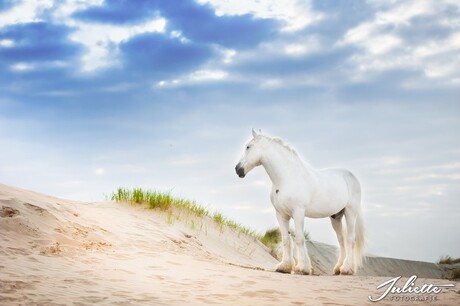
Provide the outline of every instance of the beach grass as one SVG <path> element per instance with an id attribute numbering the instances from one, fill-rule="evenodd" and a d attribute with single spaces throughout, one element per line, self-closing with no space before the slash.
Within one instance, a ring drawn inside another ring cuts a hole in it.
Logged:
<path id="1" fill-rule="evenodd" d="M 225 228 L 229 228 L 237 232 L 251 237 L 258 240 L 260 237 L 257 232 L 230 219 L 224 216 L 220 212 L 211 213 L 207 208 L 192 201 L 173 196 L 170 192 L 162 192 L 154 190 L 148 190 L 140 188 L 131 188 L 133 189 L 119 187 L 110 197 L 110 199 L 117 202 L 123 202 L 138 205 L 144 205 L 151 209 L 154 209 L 168 212 L 168 224 L 172 224 L 173 220 L 172 215 L 174 210 L 182 211 L 197 217 L 209 217 L 219 226 L 222 231 Z M 195 223 L 192 219 L 192 228 L 196 227 Z"/>
<path id="2" fill-rule="evenodd" d="M 275 227 L 268 229 L 264 234 L 260 236 L 259 240 L 270 250 L 270 254 L 275 258 L 279 260 L 281 260 L 281 255 L 280 251 L 279 246 L 282 240 L 282 236 L 279 227 Z M 305 240 L 310 240 L 309 233 L 305 231 L 304 234 Z M 290 234 L 293 239 L 295 238 L 294 230 L 290 230 Z"/>
<path id="3" fill-rule="evenodd" d="M 439 259 L 438 264 L 455 264 L 460 263 L 460 258 L 453 258 L 450 256 L 444 255 Z"/>
<path id="4" fill-rule="evenodd" d="M 264 245 L 269 246 L 279 244 L 277 243 L 281 242 L 281 233 L 278 227 L 274 227 L 267 230 L 264 235 L 261 236 L 260 240 Z"/>
<path id="5" fill-rule="evenodd" d="M 260 238 L 260 241 L 267 246 L 274 245 L 280 243 L 282 239 L 280 229 L 277 227 L 276 227 L 268 229 Z M 310 238 L 309 233 L 305 230 L 304 235 L 305 240 L 310 240 Z M 291 230 L 290 233 L 291 237 L 295 239 L 295 234 L 293 230 Z"/>
<path id="6" fill-rule="evenodd" d="M 281 256 L 279 252 L 277 251 L 278 245 L 281 241 L 282 240 L 281 235 L 280 229 L 277 227 L 276 227 L 268 229 L 262 236 L 261 234 L 260 240 L 269 250 L 271 255 L 278 260 L 281 260 Z"/>

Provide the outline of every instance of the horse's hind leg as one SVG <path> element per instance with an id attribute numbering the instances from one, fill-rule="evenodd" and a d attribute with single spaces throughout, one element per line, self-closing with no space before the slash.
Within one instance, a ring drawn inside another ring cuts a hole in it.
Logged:
<path id="1" fill-rule="evenodd" d="M 336 233 L 340 248 L 339 257 L 338 261 L 333 270 L 333 274 L 336 275 L 340 274 L 340 269 L 343 263 L 346 256 L 346 252 L 344 238 L 344 231 L 342 223 L 343 212 L 340 214 L 336 214 L 330 217 L 331 222 L 332 226 Z"/>
<path id="2" fill-rule="evenodd" d="M 355 242 L 355 228 L 357 216 L 353 209 L 345 208 L 346 230 L 346 236 L 345 240 L 347 253 L 343 264 L 340 268 L 340 274 L 345 275 L 350 275 L 354 273 L 353 268 L 353 254 L 354 254 L 353 250 Z"/>

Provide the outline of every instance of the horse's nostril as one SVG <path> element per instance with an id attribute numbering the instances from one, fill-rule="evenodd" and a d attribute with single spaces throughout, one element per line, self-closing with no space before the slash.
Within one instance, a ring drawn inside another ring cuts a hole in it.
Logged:
<path id="1" fill-rule="evenodd" d="M 245 172 L 243 167 L 239 166 L 237 167 L 236 168 L 236 172 L 239 177 L 243 178 L 245 176 Z"/>
<path id="2" fill-rule="evenodd" d="M 241 167 L 241 163 L 240 162 L 235 166 L 235 170 L 238 174 L 238 172 Z"/>

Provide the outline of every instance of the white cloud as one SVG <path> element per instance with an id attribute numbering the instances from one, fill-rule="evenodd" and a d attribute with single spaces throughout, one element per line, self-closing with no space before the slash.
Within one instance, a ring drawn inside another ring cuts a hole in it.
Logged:
<path id="1" fill-rule="evenodd" d="M 369 51 L 370 52 L 374 54 L 384 54 L 401 45 L 402 43 L 401 39 L 398 37 L 391 35 L 381 35 L 379 36 L 378 36 L 373 39 L 368 40 L 365 44 L 366 47 Z"/>
<path id="2" fill-rule="evenodd" d="M 103 4 L 104 0 L 87 0 L 83 1 L 79 0 L 65 0 L 61 1 L 57 1 L 54 5 L 52 15 L 54 20 L 63 23 L 69 22 L 69 16 L 76 11 L 83 10 L 91 6 L 99 6 Z"/>
<path id="3" fill-rule="evenodd" d="M 18 64 L 11 65 L 10 68 L 12 71 L 21 72 L 32 70 L 34 69 L 34 66 L 31 65 L 26 63 L 16 63 Z"/>
<path id="4" fill-rule="evenodd" d="M 458 55 L 460 51 L 460 16 L 444 18 L 442 13 L 447 4 L 454 4 L 450 1 L 409 1 L 399 2 L 395 5 L 384 6 L 382 11 L 376 13 L 372 21 L 365 22 L 347 31 L 343 38 L 337 42 L 337 46 L 353 45 L 360 47 L 361 51 L 349 58 L 349 62 L 358 70 L 354 75 L 354 80 L 363 81 L 369 72 L 376 72 L 394 69 L 408 69 L 421 71 L 426 78 L 443 80 L 446 85 L 454 85 L 460 74 L 460 59 Z M 428 40 L 412 42 L 404 39 L 402 35 L 398 35 L 402 28 L 409 29 L 416 26 L 411 24 L 413 17 L 433 17 L 438 15 L 438 24 L 447 24 L 453 32 L 449 37 L 445 38 L 434 37 Z M 404 87 L 414 87 L 405 83 Z"/>
<path id="5" fill-rule="evenodd" d="M 228 77 L 228 73 L 222 70 L 200 70 L 193 72 L 188 78 L 192 81 L 197 81 L 197 82 L 201 81 L 218 80 L 222 80 Z"/>
<path id="6" fill-rule="evenodd" d="M 6 48 L 14 46 L 14 41 L 9 39 L 4 39 L 0 40 L 0 47 L 6 47 Z"/>
<path id="7" fill-rule="evenodd" d="M 397 25 L 410 23 L 410 19 L 416 16 L 429 15 L 436 11 L 436 5 L 443 1 L 436 0 L 422 1 L 413 0 L 411 1 L 405 1 L 401 2 L 396 5 L 391 5 L 391 9 L 376 14 L 375 23 L 383 25 L 388 24 L 393 24 Z"/>
<path id="8" fill-rule="evenodd" d="M 177 30 L 172 30 L 170 34 L 171 37 L 176 39 L 180 41 L 182 43 L 188 43 L 190 40 L 184 36 L 182 32 Z"/>
<path id="9" fill-rule="evenodd" d="M 235 50 L 231 49 L 224 49 L 223 51 L 222 49 L 223 59 L 224 60 L 222 60 L 224 64 L 229 64 L 233 62 L 234 58 L 237 53 Z"/>
<path id="10" fill-rule="evenodd" d="M 460 49 L 460 32 L 456 32 L 458 33 L 454 33 L 447 38 L 443 40 L 435 40 L 429 41 L 425 44 L 418 46 L 414 49 L 414 55 L 418 57 L 424 57 L 431 56 L 446 52 L 454 51 Z"/>
<path id="11" fill-rule="evenodd" d="M 300 56 L 308 54 L 311 54 L 319 52 L 325 48 L 321 43 L 319 38 L 315 35 L 310 35 L 305 39 L 299 39 L 294 43 L 287 43 L 284 47 L 284 53 L 291 56 Z"/>
<path id="12" fill-rule="evenodd" d="M 263 80 L 260 86 L 260 87 L 268 89 L 272 89 L 281 87 L 283 84 L 283 82 L 281 80 L 277 79 L 265 79 L 267 80 Z"/>
<path id="13" fill-rule="evenodd" d="M 171 80 L 162 80 L 156 83 L 156 87 L 170 87 L 183 85 L 192 83 L 209 82 L 221 81 L 227 79 L 229 76 L 228 72 L 221 70 L 198 70 L 191 73 L 180 78 L 175 79 Z"/>
<path id="14" fill-rule="evenodd" d="M 25 0 L 8 10 L 0 13 L 0 28 L 10 25 L 20 23 L 25 23 L 30 22 L 39 21 L 42 19 L 39 17 L 44 10 L 49 9 L 53 6 L 53 0 L 39 0 L 31 1 Z"/>
<path id="15" fill-rule="evenodd" d="M 146 22 L 128 26 L 122 26 L 108 25 L 84 22 L 71 18 L 71 14 L 78 10 L 81 10 L 94 5 L 101 5 L 103 0 L 80 1 L 76 0 L 59 1 L 55 2 L 51 0 L 38 0 L 34 1 L 24 1 L 7 11 L 0 14 L 0 28 L 10 24 L 31 22 L 43 20 L 41 16 L 45 10 L 52 10 L 51 15 L 54 22 L 61 23 L 77 29 L 70 37 L 70 39 L 86 47 L 86 53 L 81 57 L 83 71 L 92 71 L 102 68 L 117 65 L 116 57 L 111 51 L 111 47 L 138 34 L 152 32 L 164 32 L 166 23 L 165 19 L 160 17 Z M 0 47 L 11 47 L 13 42 L 9 40 L 1 40 Z M 19 69 L 13 68 L 16 70 L 23 70 L 19 65 Z"/>
<path id="16" fill-rule="evenodd" d="M 304 45 L 300 44 L 289 44 L 285 46 L 284 51 L 289 55 L 302 55 L 306 53 L 306 48 Z"/>
<path id="17" fill-rule="evenodd" d="M 97 24 L 86 23 L 74 21 L 68 21 L 69 25 L 78 27 L 78 30 L 70 36 L 71 40 L 82 44 L 86 47 L 87 51 L 82 58 L 83 66 L 83 70 L 88 71 L 93 71 L 97 69 L 113 66 L 119 63 L 113 59 L 117 56 L 111 53 L 112 45 L 116 45 L 136 35 L 143 33 L 164 32 L 166 23 L 165 18 L 158 18 L 140 24 L 128 26 L 121 26 Z"/>
<path id="18" fill-rule="evenodd" d="M 395 35 L 387 34 L 383 34 L 378 23 L 372 23 L 366 22 L 348 31 L 345 36 L 338 44 L 339 45 L 355 44 L 363 48 L 370 53 L 375 54 L 384 54 L 401 45 L 402 43 L 401 39 Z"/>
<path id="19" fill-rule="evenodd" d="M 286 1 L 268 0 L 263 1 L 253 0 L 233 0 L 229 1 L 215 0 L 199 0 L 199 2 L 205 4 L 205 3 L 210 4 L 215 8 L 217 15 L 234 15 L 253 14 L 257 17 L 262 18 L 272 18 L 280 20 L 285 23 L 283 30 L 286 31 L 298 31 L 313 23 L 318 21 L 323 18 L 322 14 L 312 11 L 310 1 L 284 0 Z"/>

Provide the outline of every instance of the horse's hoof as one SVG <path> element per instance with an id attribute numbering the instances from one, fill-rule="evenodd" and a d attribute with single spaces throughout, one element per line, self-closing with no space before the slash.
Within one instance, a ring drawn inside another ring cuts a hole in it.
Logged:
<path id="1" fill-rule="evenodd" d="M 283 263 L 278 264 L 275 270 L 275 272 L 282 273 L 290 274 L 292 270 L 292 263 L 285 262 L 281 262 Z"/>
<path id="2" fill-rule="evenodd" d="M 275 272 L 285 274 L 290 274 L 291 272 L 291 271 L 280 269 L 276 269 Z"/>
<path id="3" fill-rule="evenodd" d="M 311 275 L 313 274 L 311 269 L 304 270 L 296 269 L 295 271 L 294 269 L 294 274 L 301 275 Z"/>
<path id="4" fill-rule="evenodd" d="M 341 265 L 336 265 L 333 270 L 333 275 L 339 275 L 340 273 L 340 269 Z"/>
<path id="5" fill-rule="evenodd" d="M 353 269 L 345 265 L 343 265 L 340 269 L 340 274 L 343 275 L 353 275 Z"/>

